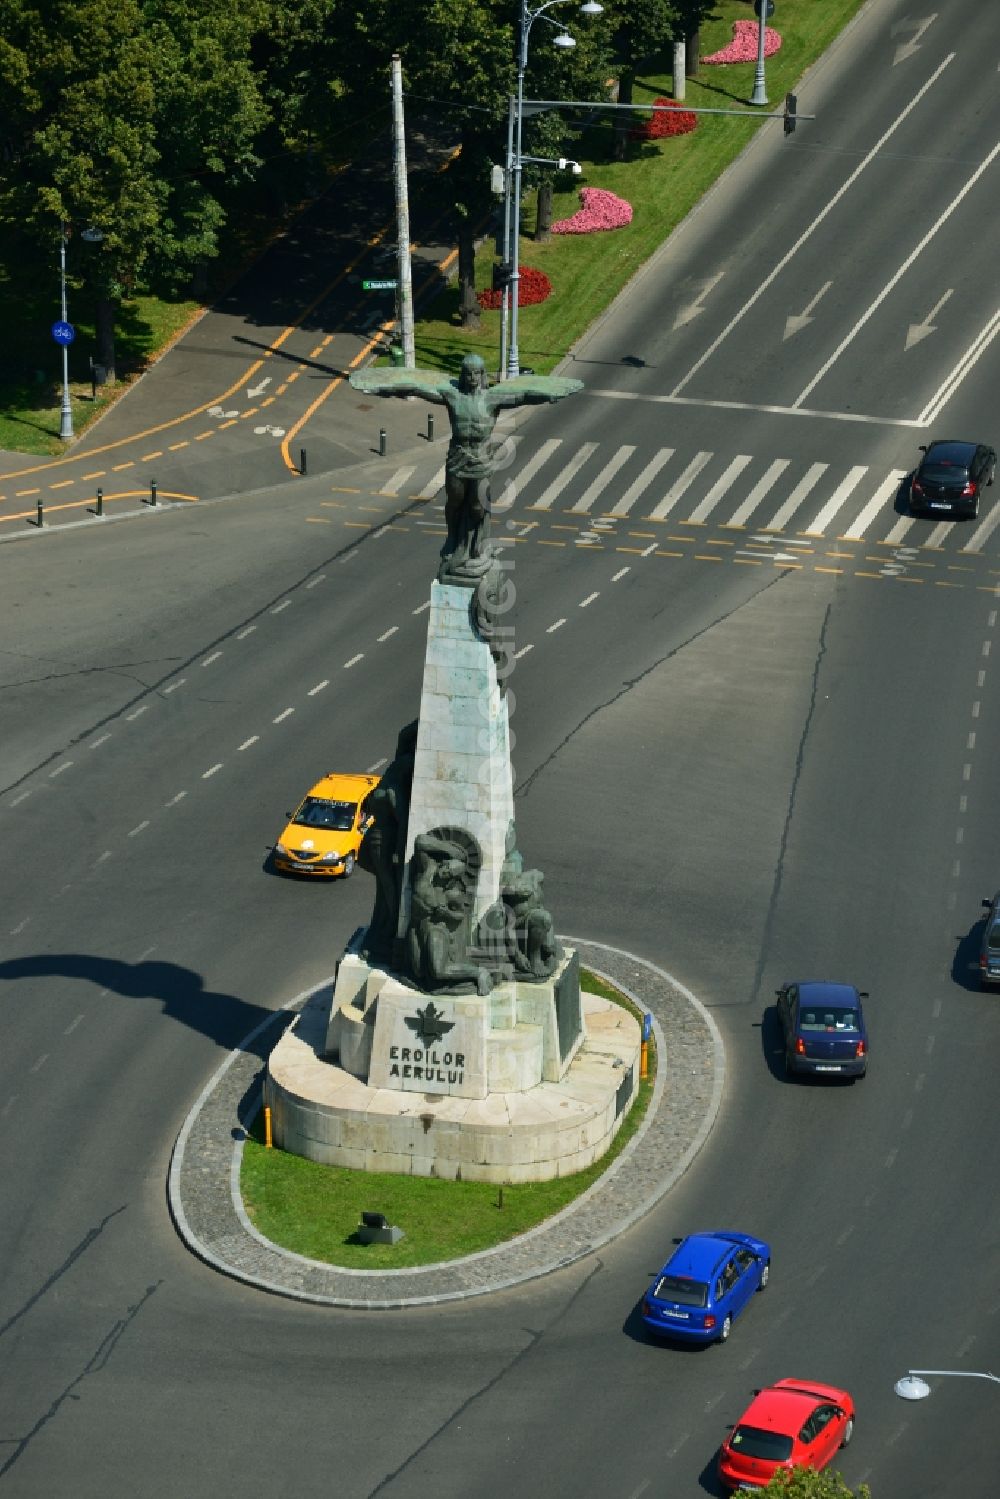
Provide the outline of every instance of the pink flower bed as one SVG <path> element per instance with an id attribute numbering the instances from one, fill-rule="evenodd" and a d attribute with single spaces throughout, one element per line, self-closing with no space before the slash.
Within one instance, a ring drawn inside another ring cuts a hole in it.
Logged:
<path id="1" fill-rule="evenodd" d="M 554 222 L 551 227 L 552 234 L 583 233 L 614 229 L 628 224 L 632 220 L 633 212 L 631 205 L 611 191 L 595 188 L 583 188 L 580 193 L 582 207 L 569 218 Z"/>
<path id="2" fill-rule="evenodd" d="M 676 101 L 665 97 L 657 97 L 654 102 L 656 106 L 663 106 L 646 121 L 632 129 L 630 133 L 633 139 L 651 140 L 675 136 L 693 131 L 697 125 L 697 115 Z"/>
<path id="3" fill-rule="evenodd" d="M 725 48 L 700 60 L 707 64 L 718 64 L 748 62 L 756 62 L 758 55 L 758 37 L 759 25 L 756 20 L 739 20 L 733 23 L 734 40 Z M 782 38 L 776 30 L 765 26 L 765 58 L 773 55 L 782 46 Z"/>

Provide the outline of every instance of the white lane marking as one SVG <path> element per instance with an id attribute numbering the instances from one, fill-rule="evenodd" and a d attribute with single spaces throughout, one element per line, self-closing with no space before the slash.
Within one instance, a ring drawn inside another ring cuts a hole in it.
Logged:
<path id="1" fill-rule="evenodd" d="M 993 532 L 1000 521 L 1000 504 L 995 504 L 988 514 L 971 536 L 967 544 L 960 549 L 962 553 L 973 553 L 981 551 L 983 544 Z"/>
<path id="2" fill-rule="evenodd" d="M 381 757 L 381 758 L 368 767 L 365 773 L 368 774 L 373 774 L 380 770 L 385 765 L 388 763 L 387 757 Z"/>
<path id="3" fill-rule="evenodd" d="M 963 794 L 960 798 L 959 810 L 961 815 L 966 815 L 968 808 L 968 797 Z"/>
<path id="4" fill-rule="evenodd" d="M 533 644 L 529 643 L 514 653 L 514 659 L 517 660 L 524 656 L 534 648 Z"/>
<path id="5" fill-rule="evenodd" d="M 956 1352 L 955 1358 L 960 1360 L 967 1355 L 976 1341 L 976 1334 L 969 1334 L 959 1346 Z"/>
<path id="6" fill-rule="evenodd" d="M 255 735 L 252 735 L 238 746 L 237 752 L 242 752 L 244 751 L 259 741 L 259 736 Z"/>
<path id="7" fill-rule="evenodd" d="M 972 189 L 1000 152 L 999 142 L 958 191 L 951 196 L 948 204 L 847 334 L 793 403 L 793 408 L 801 405 L 828 372 L 857 335 L 865 326 L 903 276 Z"/>
<path id="8" fill-rule="evenodd" d="M 932 1007 L 932 1018 L 940 1018 L 942 1011 L 942 1001 L 939 997 L 934 1003 Z"/>
<path id="9" fill-rule="evenodd" d="M 903 515 L 898 519 L 884 539 L 886 544 L 895 545 L 901 541 L 915 523 L 915 517 Z"/>
<path id="10" fill-rule="evenodd" d="M 445 468 L 443 464 L 435 473 L 425 488 L 418 493 L 417 498 L 426 499 L 432 498 L 440 489 L 445 481 Z"/>
<path id="11" fill-rule="evenodd" d="M 972 768 L 970 763 L 966 762 L 963 766 L 963 781 L 967 782 L 970 780 Z"/>
<path id="12" fill-rule="evenodd" d="M 655 520 L 664 518 L 685 493 L 697 476 L 713 457 L 713 452 L 700 450 L 690 462 L 685 470 L 669 491 L 650 513 L 648 519 Z"/>
<path id="13" fill-rule="evenodd" d="M 822 1278 L 826 1268 L 824 1264 L 816 1268 L 807 1279 L 805 1283 L 806 1287 L 811 1289 Z"/>
<path id="14" fill-rule="evenodd" d="M 896 493 L 905 474 L 905 470 L 893 469 L 879 484 L 871 498 L 856 517 L 842 537 L 845 540 L 863 540 L 868 527 L 885 505 L 892 495 Z"/>
<path id="15" fill-rule="evenodd" d="M 565 618 L 561 618 L 547 628 L 546 633 L 553 633 L 567 623 Z"/>
<path id="16" fill-rule="evenodd" d="M 961 845 L 964 841 L 964 829 L 960 827 L 956 829 L 956 839 L 955 837 L 956 844 Z"/>
<path id="17" fill-rule="evenodd" d="M 930 1034 L 927 1039 L 925 1049 L 928 1056 L 932 1054 L 936 1043 L 936 1038 L 934 1034 Z"/>
<path id="18" fill-rule="evenodd" d="M 407 482 L 415 471 L 416 465 L 401 467 L 391 476 L 389 480 L 382 488 L 381 493 L 390 496 L 397 496 L 403 484 Z"/>
<path id="19" fill-rule="evenodd" d="M 329 679 L 324 679 L 307 691 L 307 696 L 312 697 L 319 694 L 322 691 L 329 685 Z"/>
<path id="20" fill-rule="evenodd" d="M 206 667 L 213 663 L 221 657 L 223 653 L 219 650 L 211 654 L 201 662 L 202 667 Z"/>
<path id="21" fill-rule="evenodd" d="M 983 641 L 981 654 L 985 657 L 989 656 L 991 647 L 991 643 L 988 639 Z"/>
<path id="22" fill-rule="evenodd" d="M 202 774 L 202 779 L 208 779 L 224 767 L 222 762 L 218 762 Z"/>
<path id="23" fill-rule="evenodd" d="M 689 1433 L 684 1433 L 672 1447 L 667 1450 L 667 1458 L 673 1458 L 688 1440 Z"/>
<path id="24" fill-rule="evenodd" d="M 269 612 L 273 615 L 278 614 L 291 605 L 291 599 L 286 599 L 272 608 Z"/>
<path id="25" fill-rule="evenodd" d="M 627 516 L 637 498 L 645 491 L 660 470 L 674 454 L 675 449 L 668 447 L 659 450 L 615 504 L 610 513 L 617 516 Z"/>
<path id="26" fill-rule="evenodd" d="M 897 1159 L 898 1153 L 898 1148 L 894 1147 L 888 1152 L 884 1162 L 884 1169 L 891 1169 Z"/>
<path id="27" fill-rule="evenodd" d="M 10 935 L 17 935 L 26 928 L 30 921 L 31 917 L 25 917 L 18 925 L 11 929 Z"/>
<path id="28" fill-rule="evenodd" d="M 990 611 L 987 622 L 989 627 L 991 628 L 995 626 L 997 618 L 997 611 Z"/>
<path id="29" fill-rule="evenodd" d="M 886 1439 L 886 1446 L 892 1446 L 904 1435 L 908 1428 L 909 1422 L 903 1421 Z"/>
<path id="30" fill-rule="evenodd" d="M 305 589 L 311 589 L 326 580 L 326 574 L 319 574 L 305 584 Z"/>
<path id="31" fill-rule="evenodd" d="M 727 466 L 723 473 L 692 512 L 687 519 L 692 523 L 702 523 L 721 501 L 743 471 L 753 460 L 752 455 L 741 455 L 736 456 Z"/>
<path id="32" fill-rule="evenodd" d="M 926 539 L 923 547 L 930 549 L 941 548 L 954 528 L 956 522 L 942 522 L 937 525 Z"/>
<path id="33" fill-rule="evenodd" d="M 18 1094 L 11 1094 L 0 1111 L 0 1117 L 5 1118 L 13 1106 L 19 1096 Z"/>
<path id="34" fill-rule="evenodd" d="M 846 502 L 850 495 L 860 482 L 867 470 L 867 465 L 854 465 L 835 490 L 833 494 L 816 515 L 811 525 L 803 529 L 804 535 L 822 535 L 828 525 Z"/>
<path id="35" fill-rule="evenodd" d="M 32 1074 L 37 1074 L 48 1059 L 50 1054 L 44 1052 L 28 1070 Z"/>
<path id="36" fill-rule="evenodd" d="M 716 351 L 722 342 L 770 287 L 801 247 L 808 241 L 863 172 L 879 155 L 885 144 L 905 120 L 956 55 L 950 52 L 912 98 L 799 238 L 786 253 L 676 386 L 672 394 L 677 395 Z"/>
<path id="37" fill-rule="evenodd" d="M 148 819 L 143 821 L 128 832 L 127 836 L 131 838 L 136 836 L 150 826 L 150 822 Z"/>
<path id="38" fill-rule="evenodd" d="M 979 717 L 980 713 L 981 704 L 979 700 L 974 700 L 972 707 L 972 715 L 975 719 Z"/>
<path id="39" fill-rule="evenodd" d="M 640 553 L 641 557 L 646 558 L 653 554 L 657 548 L 657 543 L 654 542 Z"/>
<path id="40" fill-rule="evenodd" d="M 64 1029 L 63 1034 L 67 1036 L 73 1033 L 73 1032 L 81 1023 L 85 1017 L 84 1013 L 81 1013 L 71 1022 L 69 1026 Z"/>
<path id="41" fill-rule="evenodd" d="M 343 664 L 343 669 L 350 669 L 359 662 L 364 659 L 364 653 L 358 653 Z"/>
<path id="42" fill-rule="evenodd" d="M 186 679 L 182 678 L 174 681 L 163 688 L 162 693 L 163 696 L 169 695 L 185 684 Z"/>
<path id="43" fill-rule="evenodd" d="M 337 560 L 339 564 L 344 564 L 354 559 L 357 554 L 357 549 L 352 547 L 352 550 L 349 551 L 340 556 Z"/>
<path id="44" fill-rule="evenodd" d="M 608 485 L 614 476 L 624 465 L 635 451 L 635 445 L 624 445 L 619 447 L 602 472 L 588 487 L 581 496 L 570 508 L 570 513 L 584 513 L 590 510 L 594 502 Z"/>
<path id="45" fill-rule="evenodd" d="M 826 463 L 813 463 L 768 523 L 764 529 L 778 531 L 783 529 L 786 522 L 795 512 L 803 500 L 812 490 L 828 467 Z"/>
<path id="46" fill-rule="evenodd" d="M 610 580 L 613 583 L 619 581 L 629 573 L 631 569 L 629 566 L 625 566 L 615 573 Z"/>
<path id="47" fill-rule="evenodd" d="M 185 790 L 179 792 L 164 805 L 168 808 L 177 804 L 186 797 L 187 793 Z"/>
<path id="48" fill-rule="evenodd" d="M 238 632 L 235 636 L 235 640 L 242 640 L 244 639 L 256 630 L 256 625 L 251 624 Z"/>
<path id="49" fill-rule="evenodd" d="M 901 1123 L 901 1129 L 905 1130 L 910 1128 L 912 1124 L 914 1116 L 914 1111 L 912 1108 L 908 1108 L 904 1113 Z"/>
<path id="50" fill-rule="evenodd" d="M 972 751 L 975 747 L 976 741 L 976 732 L 971 730 L 967 738 L 967 749 Z"/>
<path id="51" fill-rule="evenodd" d="M 126 721 L 131 722 L 139 717 L 148 710 L 148 703 L 140 706 L 130 714 L 126 714 L 125 717 Z"/>
<path id="52" fill-rule="evenodd" d="M 649 1488 L 651 1480 L 647 1478 L 642 1481 L 632 1492 L 627 1499 L 640 1499 L 640 1496 Z"/>
<path id="53" fill-rule="evenodd" d="M 712 1410 L 722 1399 L 725 1392 L 720 1390 L 706 1402 L 704 1408 L 705 1412 Z"/>
<path id="54" fill-rule="evenodd" d="M 588 442 L 581 445 L 537 500 L 532 503 L 532 509 L 548 509 L 597 449 L 598 443 Z"/>
<path id="55" fill-rule="evenodd" d="M 108 850 L 104 850 L 94 862 L 95 866 L 99 865 L 111 858 L 112 858 L 112 851 Z"/>
<path id="56" fill-rule="evenodd" d="M 742 1360 L 738 1363 L 738 1367 L 742 1370 L 747 1370 L 759 1355 L 761 1349 L 754 1347 L 748 1352 Z"/>
<path id="57" fill-rule="evenodd" d="M 926 1074 L 922 1073 L 916 1077 L 914 1084 L 914 1091 L 918 1093 L 922 1091 L 926 1078 Z"/>
<path id="58" fill-rule="evenodd" d="M 961 864 L 959 860 L 953 861 L 952 877 L 957 879 L 959 877 L 961 870 Z"/>
<path id="59" fill-rule="evenodd" d="M 276 725 L 288 718 L 294 713 L 295 709 L 292 707 L 288 707 L 278 715 L 272 719 L 272 723 Z"/>
<path id="60" fill-rule="evenodd" d="M 586 608 L 600 596 L 599 591 L 592 593 L 579 603 L 579 608 Z"/>
<path id="61" fill-rule="evenodd" d="M 411 611 L 412 615 L 416 616 L 430 608 L 430 601 L 428 600 L 417 608 Z"/>
<path id="62" fill-rule="evenodd" d="M 504 488 L 505 498 L 509 488 L 513 490 L 512 503 L 513 498 L 523 494 L 525 487 L 545 462 L 562 444 L 562 439 L 547 439 L 539 448 Z"/>
<path id="63" fill-rule="evenodd" d="M 394 625 L 377 638 L 378 643 L 382 643 L 389 639 L 393 634 L 397 633 L 399 627 Z"/>
<path id="64" fill-rule="evenodd" d="M 10 802 L 10 806 L 13 807 L 18 805 L 30 797 L 32 793 L 30 789 L 24 791 L 17 796 L 12 798 Z"/>
<path id="65" fill-rule="evenodd" d="M 835 1242 L 838 1247 L 843 1245 L 853 1234 L 855 1230 L 854 1225 L 848 1225 L 838 1236 Z"/>
<path id="66" fill-rule="evenodd" d="M 985 685 L 986 672 L 982 669 L 977 672 L 977 686 L 981 688 Z"/>
<path id="67" fill-rule="evenodd" d="M 1000 312 L 996 312 L 948 374 L 935 394 L 918 418 L 916 425 L 925 426 L 936 420 L 947 401 L 958 388 L 966 376 L 986 351 L 1000 329 Z"/>
<path id="68" fill-rule="evenodd" d="M 71 767 L 74 762 L 69 761 L 65 761 L 49 773 L 49 779 L 55 778 Z"/>
<path id="69" fill-rule="evenodd" d="M 790 460 L 779 459 L 773 461 L 762 476 L 753 487 L 745 499 L 736 509 L 725 524 L 732 527 L 743 526 L 757 506 L 770 490 L 784 471 L 790 464 Z"/>

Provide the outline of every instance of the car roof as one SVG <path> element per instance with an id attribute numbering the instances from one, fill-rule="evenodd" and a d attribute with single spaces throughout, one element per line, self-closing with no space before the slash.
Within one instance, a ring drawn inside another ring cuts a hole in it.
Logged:
<path id="1" fill-rule="evenodd" d="M 966 441 L 946 439 L 934 441 L 928 445 L 925 455 L 924 461 L 945 462 L 952 462 L 966 464 L 971 460 L 975 453 L 978 444 Z"/>
<path id="2" fill-rule="evenodd" d="M 700 1281 L 709 1281 L 722 1261 L 737 1247 L 734 1240 L 713 1233 L 697 1233 L 686 1237 L 674 1252 L 664 1268 L 664 1272 Z"/>
<path id="3" fill-rule="evenodd" d="M 378 776 L 362 774 L 345 774 L 329 773 L 311 787 L 307 795 L 319 798 L 336 801 L 357 802 L 378 783 Z"/>
<path id="4" fill-rule="evenodd" d="M 846 984 L 826 981 L 806 981 L 798 984 L 800 1000 L 804 1003 L 812 1006 L 835 1005 L 846 1005 L 856 1009 L 859 1004 L 859 993 L 855 986 Z"/>
<path id="5" fill-rule="evenodd" d="M 803 1423 L 818 1404 L 830 1402 L 839 1404 L 847 1393 L 833 1387 L 804 1381 L 782 1380 L 775 1385 L 759 1391 L 742 1416 L 739 1423 L 764 1427 L 792 1437 L 796 1436 Z"/>

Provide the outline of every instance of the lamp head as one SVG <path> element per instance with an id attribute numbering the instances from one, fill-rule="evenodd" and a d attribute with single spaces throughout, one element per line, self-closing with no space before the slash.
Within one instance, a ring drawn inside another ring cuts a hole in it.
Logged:
<path id="1" fill-rule="evenodd" d="M 585 0 L 585 3 L 581 4 L 580 9 L 581 14 L 590 17 L 595 17 L 604 13 L 604 7 L 596 0 Z"/>
<path id="2" fill-rule="evenodd" d="M 562 49 L 566 50 L 574 48 L 576 44 L 575 38 L 566 32 L 562 32 L 553 39 L 553 45 Z"/>

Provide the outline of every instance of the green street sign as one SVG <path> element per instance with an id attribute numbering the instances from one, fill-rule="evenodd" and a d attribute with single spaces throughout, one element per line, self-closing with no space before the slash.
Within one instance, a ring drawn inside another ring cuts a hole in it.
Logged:
<path id="1" fill-rule="evenodd" d="M 376 280 L 362 280 L 362 289 L 366 291 L 376 291 L 397 289 L 398 285 L 398 279 L 380 279 Z"/>

